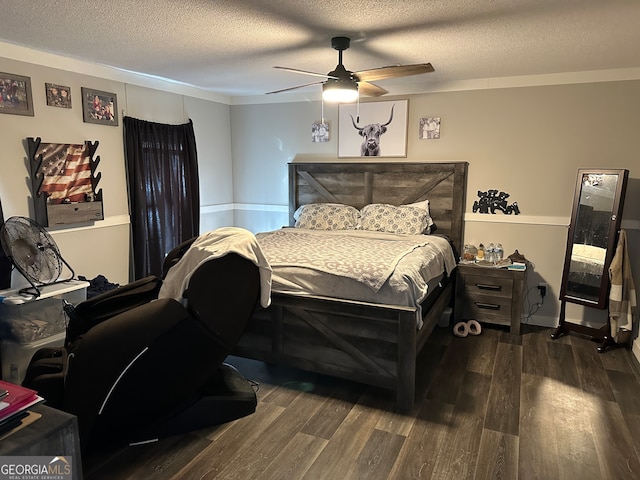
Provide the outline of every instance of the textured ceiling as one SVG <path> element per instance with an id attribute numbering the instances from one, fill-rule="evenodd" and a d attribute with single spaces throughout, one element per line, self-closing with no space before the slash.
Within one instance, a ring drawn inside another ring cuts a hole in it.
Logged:
<path id="1" fill-rule="evenodd" d="M 172 80 L 229 96 L 259 95 L 269 91 L 317 81 L 314 77 L 273 69 L 277 65 L 322 73 L 331 72 L 337 63 L 337 52 L 331 48 L 330 37 L 341 35 L 352 37 L 351 48 L 344 53 L 344 66 L 353 71 L 389 65 L 431 62 L 436 72 L 413 77 L 375 82 L 393 94 L 395 85 L 411 85 L 417 92 L 432 85 L 472 79 L 599 70 L 640 68 L 640 0 L 408 0 L 404 1 L 325 0 L 319 1 L 285 0 L 260 1 L 254 0 L 207 1 L 203 0 L 78 0 L 72 1 L 0 0 L 0 41 Z"/>

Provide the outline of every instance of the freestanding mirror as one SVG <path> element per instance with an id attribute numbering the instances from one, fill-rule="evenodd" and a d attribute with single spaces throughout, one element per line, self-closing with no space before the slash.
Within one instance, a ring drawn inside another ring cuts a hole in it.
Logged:
<path id="1" fill-rule="evenodd" d="M 610 334 L 608 327 L 599 329 L 565 321 L 566 301 L 599 309 L 607 309 L 609 290 L 609 266 L 615 253 L 622 213 L 628 175 L 628 170 L 620 169 L 579 169 L 577 178 L 571 221 L 569 229 L 560 294 L 561 307 L 559 325 L 555 332 L 551 335 L 554 339 L 572 330 L 589 335 L 603 342 L 599 350 L 603 351 L 609 342 Z"/>

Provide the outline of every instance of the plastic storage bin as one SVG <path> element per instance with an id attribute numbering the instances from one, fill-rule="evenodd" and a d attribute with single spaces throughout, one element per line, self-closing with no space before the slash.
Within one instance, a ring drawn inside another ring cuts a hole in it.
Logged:
<path id="1" fill-rule="evenodd" d="M 63 299 L 74 305 L 86 300 L 86 291 L 89 283 L 85 281 L 72 280 L 41 287 L 41 294 L 37 297 L 27 294 L 20 294 L 18 289 L 0 291 L 0 363 L 3 380 L 18 384 L 22 383 L 28 366 L 35 352 L 41 348 L 63 346 L 66 333 L 67 319 L 63 309 Z"/>
<path id="2" fill-rule="evenodd" d="M 20 295 L 18 289 L 0 291 L 0 339 L 23 344 L 29 344 L 66 331 L 67 319 L 63 310 L 63 299 L 74 305 L 85 300 L 88 282 L 73 280 L 42 287 L 40 296 L 35 298 L 31 295 Z"/>
<path id="3" fill-rule="evenodd" d="M 0 341 L 0 360 L 2 367 L 2 379 L 15 384 L 21 384 L 23 380 L 28 366 L 36 351 L 45 347 L 58 347 L 64 345 L 65 336 L 65 332 L 60 333 L 29 344 L 22 344 L 5 340 Z"/>

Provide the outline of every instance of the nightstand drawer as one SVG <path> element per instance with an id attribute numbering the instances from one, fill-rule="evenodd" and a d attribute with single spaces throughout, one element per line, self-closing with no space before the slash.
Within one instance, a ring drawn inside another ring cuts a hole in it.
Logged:
<path id="1" fill-rule="evenodd" d="M 511 278 L 499 277 L 494 277 L 483 275 L 473 275 L 469 274 L 463 276 L 462 280 L 464 284 L 465 293 L 471 295 L 488 295 L 495 297 L 511 298 L 513 290 L 513 281 Z"/>
<path id="2" fill-rule="evenodd" d="M 485 322 L 504 325 L 511 325 L 512 316 L 512 302 L 510 297 L 505 297 L 478 295 L 465 295 L 463 307 L 463 318 L 475 319 L 481 322 Z"/>

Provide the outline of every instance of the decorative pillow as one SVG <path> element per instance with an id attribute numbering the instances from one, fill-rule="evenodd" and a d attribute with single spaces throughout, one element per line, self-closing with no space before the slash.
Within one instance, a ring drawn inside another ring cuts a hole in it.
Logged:
<path id="1" fill-rule="evenodd" d="M 322 230 L 353 230 L 358 228 L 360 212 L 354 207 L 347 205 L 331 203 L 315 203 L 300 206 L 294 214 L 295 223 L 295 227 Z"/>
<path id="2" fill-rule="evenodd" d="M 419 207 L 406 205 L 398 206 L 387 204 L 368 204 L 361 211 L 361 218 L 360 222 L 362 230 L 377 231 L 402 234 L 411 234 L 415 235 L 424 233 L 427 227 L 428 217 L 426 209 Z"/>
<path id="3" fill-rule="evenodd" d="M 430 217 L 429 203 L 429 199 L 406 205 L 412 207 L 422 208 L 426 210 L 427 218 L 427 226 L 424 233 L 429 234 L 431 230 L 431 228 L 434 224 L 434 222 L 431 216 Z"/>

